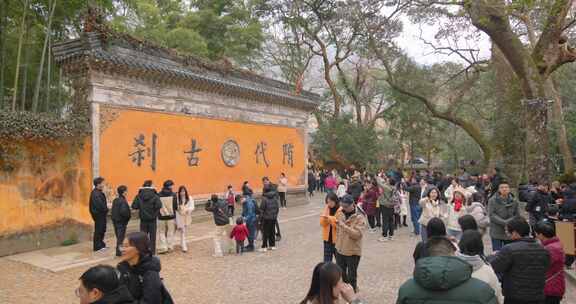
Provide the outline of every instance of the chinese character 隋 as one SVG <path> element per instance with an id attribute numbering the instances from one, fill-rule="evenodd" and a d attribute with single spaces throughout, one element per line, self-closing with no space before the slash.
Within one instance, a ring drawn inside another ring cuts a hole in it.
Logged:
<path id="1" fill-rule="evenodd" d="M 191 141 L 191 146 L 189 151 L 186 151 L 183 153 L 188 154 L 187 161 L 188 159 L 188 166 L 198 166 L 199 162 L 199 158 L 197 157 L 197 153 L 203 150 L 197 146 L 197 141 L 193 138 Z"/>
<path id="2" fill-rule="evenodd" d="M 265 167 L 269 167 L 269 163 L 267 159 L 265 154 L 267 145 L 266 144 L 265 142 L 261 141 L 261 142 L 257 144 L 257 147 L 255 152 L 256 158 L 256 162 L 258 165 L 260 158 L 260 156 L 262 156 L 264 163 L 267 166 Z"/>
<path id="3" fill-rule="evenodd" d="M 283 147 L 283 164 L 284 164 L 288 163 L 292 168 L 293 166 L 293 151 L 294 147 L 293 144 L 289 143 L 290 144 L 284 144 Z"/>

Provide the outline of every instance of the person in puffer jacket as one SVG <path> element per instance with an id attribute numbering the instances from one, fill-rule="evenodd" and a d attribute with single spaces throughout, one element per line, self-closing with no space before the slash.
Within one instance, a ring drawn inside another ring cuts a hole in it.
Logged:
<path id="1" fill-rule="evenodd" d="M 262 196 L 262 201 L 260 207 L 260 211 L 262 219 L 262 224 L 263 242 L 261 250 L 259 251 L 264 252 L 268 250 L 276 250 L 276 235 L 275 230 L 277 225 L 277 221 L 279 210 L 279 199 L 276 185 L 272 184 L 266 176 L 263 179 L 264 186 Z"/>
<path id="2" fill-rule="evenodd" d="M 162 203 L 155 189 L 151 180 L 147 180 L 139 190 L 132 204 L 132 209 L 139 210 L 140 226 L 140 231 L 147 233 L 150 240 L 152 254 L 156 253 L 156 243 L 157 221 L 160 211 L 162 207 Z"/>
<path id="3" fill-rule="evenodd" d="M 519 216 L 509 221 L 506 225 L 506 230 L 510 237 L 512 242 L 505 246 L 495 255 L 488 258 L 494 270 L 502 279 L 503 292 L 506 304 L 541 304 L 545 299 L 544 290 L 546 279 L 546 272 L 549 268 L 550 262 L 550 256 L 547 250 L 534 239 L 529 237 L 530 231 L 530 227 L 527 221 Z"/>
<path id="4" fill-rule="evenodd" d="M 466 209 L 468 214 L 474 217 L 478 226 L 479 232 L 484 235 L 485 234 L 490 223 L 490 220 L 487 214 L 486 208 L 481 202 L 483 198 L 483 194 L 477 192 L 472 195 L 472 200 L 469 204 Z"/>
<path id="5" fill-rule="evenodd" d="M 548 252 L 550 256 L 551 263 L 546 273 L 546 281 L 544 289 L 544 293 L 546 298 L 546 304 L 553 304 L 560 303 L 565 293 L 566 286 L 564 270 L 565 255 L 562 244 L 556 235 L 554 223 L 548 220 L 542 220 L 537 223 L 534 228 L 534 233 Z"/>
<path id="6" fill-rule="evenodd" d="M 494 291 L 487 283 L 472 277 L 473 268 L 470 264 L 454 255 L 455 247 L 449 239 L 445 238 L 430 238 L 426 244 L 430 257 L 420 258 L 415 266 L 413 278 L 405 282 L 400 288 L 398 293 L 397 304 L 410 304 L 414 303 L 425 304 L 497 304 L 497 299 Z"/>

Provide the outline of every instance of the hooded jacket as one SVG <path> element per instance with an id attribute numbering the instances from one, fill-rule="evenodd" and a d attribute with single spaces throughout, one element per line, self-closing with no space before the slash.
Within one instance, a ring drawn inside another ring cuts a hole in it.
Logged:
<path id="1" fill-rule="evenodd" d="M 463 254 L 458 254 L 458 257 L 465 261 L 473 267 L 472 277 L 482 281 L 486 283 L 494 290 L 499 304 L 503 304 L 504 302 L 500 283 L 496 274 L 492 268 L 489 263 L 488 263 L 478 255 L 471 256 Z"/>
<path id="2" fill-rule="evenodd" d="M 140 188 L 138 195 L 134 199 L 132 206 L 133 209 L 139 210 L 139 216 L 141 221 L 154 221 L 158 218 L 159 212 L 162 206 L 160 199 L 154 188 L 148 187 Z"/>
<path id="3" fill-rule="evenodd" d="M 140 304 L 153 304 L 162 303 L 162 290 L 163 284 L 159 274 L 161 267 L 160 261 L 157 257 L 148 255 L 141 258 L 138 264 L 131 266 L 126 262 L 122 262 L 118 264 L 117 268 L 120 273 L 120 280 L 122 285 L 126 286 L 135 300 Z"/>
<path id="4" fill-rule="evenodd" d="M 131 294 L 125 285 L 120 285 L 118 288 L 111 292 L 106 294 L 99 300 L 91 304 L 138 304 L 134 300 Z"/>
<path id="5" fill-rule="evenodd" d="M 410 304 L 414 303 L 423 304 L 497 304 L 497 299 L 494 290 L 486 283 L 472 277 L 472 273 L 473 269 L 471 265 L 457 257 L 449 256 L 438 256 L 419 259 L 414 270 L 413 278 L 404 283 L 399 290 L 397 304 Z"/>
<path id="6" fill-rule="evenodd" d="M 268 220 L 276 220 L 278 216 L 279 210 L 279 205 L 277 187 L 273 184 L 269 184 L 268 186 L 264 187 L 262 197 L 262 201 L 260 207 L 261 214 L 263 219 Z"/>

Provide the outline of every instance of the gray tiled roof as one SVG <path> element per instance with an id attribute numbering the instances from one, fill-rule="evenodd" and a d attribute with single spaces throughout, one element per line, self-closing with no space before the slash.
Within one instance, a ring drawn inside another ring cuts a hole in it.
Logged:
<path id="1" fill-rule="evenodd" d="M 84 33 L 81 38 L 58 43 L 53 46 L 53 52 L 55 61 L 63 64 L 76 62 L 84 57 L 97 70 L 100 64 L 107 64 L 115 68 L 132 69 L 144 72 L 144 75 L 154 75 L 168 81 L 175 78 L 184 81 L 192 87 L 210 88 L 222 94 L 231 95 L 254 97 L 270 102 L 284 104 L 288 106 L 301 107 L 311 110 L 317 107 L 321 96 L 304 90 L 299 96 L 291 94 L 289 85 L 285 83 L 236 69 L 216 68 L 215 64 L 198 65 L 193 62 L 189 64 L 184 63 L 186 58 L 180 57 L 168 52 L 161 48 L 149 49 L 147 47 L 118 39 L 103 42 L 100 33 L 96 32 Z"/>

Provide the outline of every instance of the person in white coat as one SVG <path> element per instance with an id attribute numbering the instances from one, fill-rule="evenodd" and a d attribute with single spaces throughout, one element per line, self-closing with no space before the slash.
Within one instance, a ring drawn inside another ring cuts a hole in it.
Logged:
<path id="1" fill-rule="evenodd" d="M 453 198 L 448 204 L 447 230 L 448 235 L 457 239 L 460 239 L 462 232 L 462 230 L 458 222 L 459 218 L 467 214 L 466 203 L 466 199 L 464 193 L 456 189 L 453 194 Z"/>
<path id="2" fill-rule="evenodd" d="M 177 232 L 180 236 L 180 240 L 181 246 L 183 253 L 188 251 L 186 240 L 187 227 L 191 224 L 191 214 L 195 208 L 195 203 L 194 199 L 189 196 L 187 190 L 185 186 L 180 186 L 177 195 L 178 207 L 176 215 L 176 226 Z"/>
<path id="3" fill-rule="evenodd" d="M 462 235 L 459 245 L 459 253 L 456 255 L 471 265 L 473 269 L 472 277 L 482 281 L 489 285 L 494 291 L 499 304 L 503 304 L 504 302 L 501 286 L 497 276 L 491 265 L 487 262 L 483 253 L 484 249 L 481 232 L 474 230 L 466 230 Z"/>

